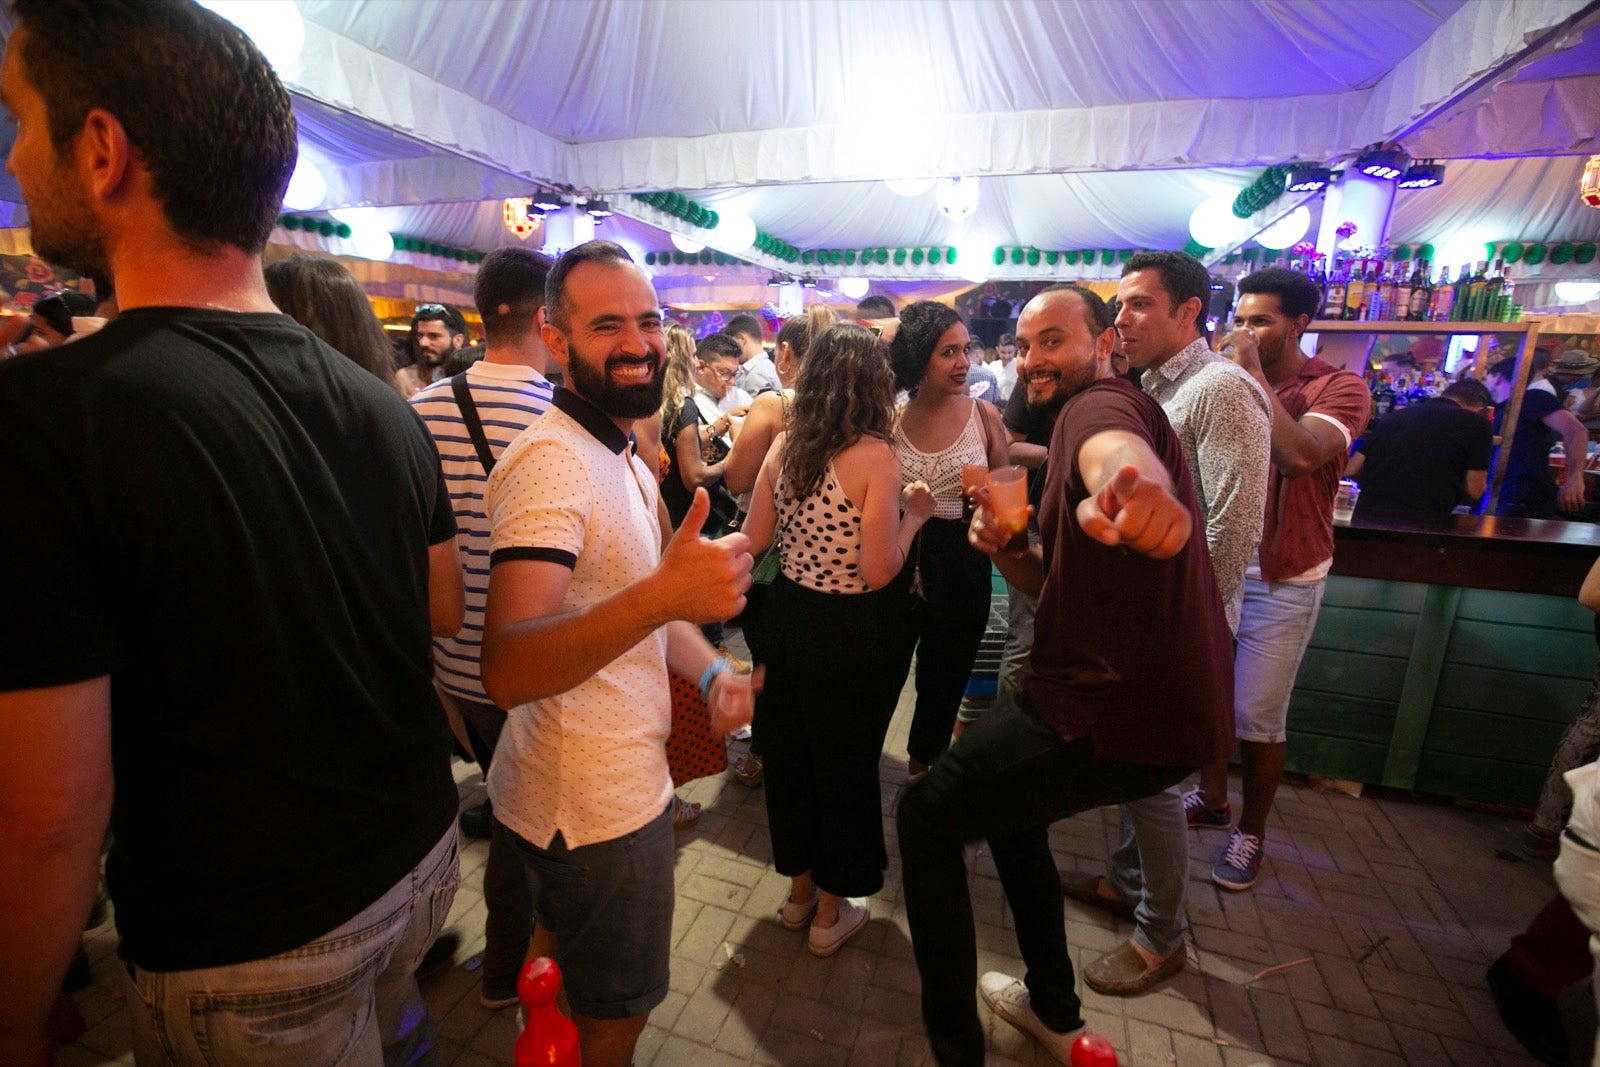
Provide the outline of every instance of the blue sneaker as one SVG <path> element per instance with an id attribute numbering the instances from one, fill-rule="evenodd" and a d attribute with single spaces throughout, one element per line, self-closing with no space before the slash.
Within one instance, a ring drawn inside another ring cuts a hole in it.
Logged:
<path id="1" fill-rule="evenodd" d="M 1218 829 L 1228 829 L 1231 824 L 1231 804 L 1226 801 L 1220 809 L 1211 807 L 1205 800 L 1202 792 L 1199 788 L 1183 794 L 1182 800 L 1187 826 L 1193 829 L 1213 828 Z"/>
<path id="2" fill-rule="evenodd" d="M 1256 882 L 1263 853 L 1262 839 L 1254 835 L 1246 834 L 1236 828 L 1232 831 L 1226 848 L 1212 870 L 1213 882 L 1228 890 L 1241 891 L 1250 889 Z"/>

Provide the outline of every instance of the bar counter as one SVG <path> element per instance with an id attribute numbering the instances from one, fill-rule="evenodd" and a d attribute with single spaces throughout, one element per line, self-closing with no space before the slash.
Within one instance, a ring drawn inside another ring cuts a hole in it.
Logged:
<path id="1" fill-rule="evenodd" d="M 1289 767 L 1299 771 L 1484 802 L 1532 807 L 1559 737 L 1584 703 L 1596 663 L 1595 617 L 1576 603 L 1576 593 L 1600 550 L 1600 526 L 1585 523 L 1451 515 L 1437 520 L 1372 520 L 1335 526 L 1335 552 L 1321 613 L 1297 679 L 1289 719 Z"/>

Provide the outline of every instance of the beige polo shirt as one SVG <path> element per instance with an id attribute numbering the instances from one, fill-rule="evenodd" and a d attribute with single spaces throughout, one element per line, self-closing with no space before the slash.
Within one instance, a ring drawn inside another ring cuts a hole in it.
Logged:
<path id="1" fill-rule="evenodd" d="M 611 840 L 637 830 L 661 814 L 673 794 L 664 748 L 671 727 L 665 629 L 659 629 L 568 692 L 511 708 L 491 765 L 487 788 L 498 819 L 528 842 L 546 848 L 559 830 L 569 848 Z M 491 523 L 491 567 L 507 560 L 544 560 L 573 568 L 563 609 L 582 610 L 644 577 L 659 563 L 661 539 L 655 479 L 614 422 L 570 390 L 557 389 L 548 412 L 508 445 L 487 482 L 486 501 Z"/>

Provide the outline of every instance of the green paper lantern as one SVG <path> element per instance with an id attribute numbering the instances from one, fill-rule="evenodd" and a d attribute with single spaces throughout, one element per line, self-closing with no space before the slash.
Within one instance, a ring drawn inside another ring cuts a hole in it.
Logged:
<path id="1" fill-rule="evenodd" d="M 829 251 L 829 261 L 831 265 L 841 265 L 843 258 L 841 251 L 837 249 Z"/>
<path id="2" fill-rule="evenodd" d="M 682 265 L 684 262 L 684 254 L 680 251 L 675 251 L 671 253 L 671 260 L 674 265 Z"/>
<path id="3" fill-rule="evenodd" d="M 1075 266 L 1079 263 L 1080 255 L 1077 250 L 1069 250 L 1062 253 L 1062 257 L 1066 265 L 1071 266 Z"/>
<path id="4" fill-rule="evenodd" d="M 1224 263 L 1230 265 L 1239 261 L 1239 254 L 1236 252 L 1229 252 L 1224 258 Z"/>
<path id="5" fill-rule="evenodd" d="M 1518 242 L 1509 242 L 1501 248 L 1501 257 L 1508 263 L 1516 263 L 1521 259 L 1524 253 L 1524 246 Z"/>
<path id="6" fill-rule="evenodd" d="M 1029 266 L 1038 266 L 1041 260 L 1041 254 L 1039 250 L 1035 248 L 1030 248 L 1026 254 L 1026 260 Z"/>
<path id="7" fill-rule="evenodd" d="M 1121 249 L 1118 253 L 1118 258 L 1120 262 L 1127 262 L 1134 256 L 1134 249 Z"/>
<path id="8" fill-rule="evenodd" d="M 927 262 L 932 265 L 938 265 L 941 263 L 943 254 L 942 249 L 936 247 L 932 247 L 927 250 Z"/>
<path id="9" fill-rule="evenodd" d="M 850 249 L 844 251 L 844 263 L 851 266 L 855 265 L 857 258 L 857 253 L 855 249 Z"/>
<path id="10" fill-rule="evenodd" d="M 1056 266 L 1060 258 L 1060 253 L 1052 250 L 1045 253 L 1045 259 L 1047 264 L 1052 267 Z"/>
<path id="11" fill-rule="evenodd" d="M 1197 242 L 1191 237 L 1181 251 L 1195 258 L 1201 258 L 1210 253 L 1212 249 Z"/>
<path id="12" fill-rule="evenodd" d="M 713 252 L 709 249 L 702 249 L 698 254 L 699 262 L 703 265 L 710 265 L 713 260 Z"/>
<path id="13" fill-rule="evenodd" d="M 324 219 L 315 223 L 315 229 L 318 234 L 323 237 L 331 237 L 335 232 L 335 224 L 332 220 Z"/>
<path id="14" fill-rule="evenodd" d="M 1024 250 L 1019 247 L 1015 247 L 1010 250 L 1009 256 L 1011 263 L 1015 265 L 1020 265 L 1024 259 Z"/>
<path id="15" fill-rule="evenodd" d="M 335 228 L 335 233 L 339 238 L 348 239 L 352 233 L 350 226 L 340 221 Z"/>
<path id="16" fill-rule="evenodd" d="M 1592 242 L 1582 242 L 1576 248 L 1574 254 L 1574 262 L 1581 265 L 1586 265 L 1594 260 L 1596 255 L 1596 244 Z"/>
<path id="17" fill-rule="evenodd" d="M 716 229 L 720 223 L 720 214 L 714 210 L 707 209 L 707 221 L 705 225 L 707 229 Z"/>
<path id="18" fill-rule="evenodd" d="M 803 263 L 808 265 L 812 263 L 814 259 L 814 253 L 810 250 L 805 250 L 801 256 L 801 260 Z"/>
<path id="19" fill-rule="evenodd" d="M 1116 256 L 1114 250 L 1106 249 L 1101 251 L 1101 264 L 1105 266 L 1110 266 L 1114 265 Z"/>
<path id="20" fill-rule="evenodd" d="M 1423 243 L 1416 248 L 1415 253 L 1415 258 L 1432 261 L 1435 255 L 1435 247 L 1430 243 Z"/>
<path id="21" fill-rule="evenodd" d="M 889 254 L 887 248 L 877 248 L 873 254 L 873 259 L 876 264 L 881 265 L 886 265 L 889 260 Z"/>
<path id="22" fill-rule="evenodd" d="M 1564 265 L 1572 259 L 1574 252 L 1573 246 L 1567 242 L 1560 242 L 1550 252 L 1550 263 L 1558 265 Z"/>
<path id="23" fill-rule="evenodd" d="M 1082 262 L 1085 267 L 1090 267 L 1094 265 L 1096 258 L 1096 253 L 1094 250 L 1086 249 L 1081 251 L 1081 256 Z"/>
<path id="24" fill-rule="evenodd" d="M 925 258 L 923 251 L 920 247 L 911 250 L 910 258 L 912 265 L 921 266 Z"/>
<path id="25" fill-rule="evenodd" d="M 957 261 L 957 257 L 958 253 L 956 247 L 951 247 L 947 249 L 946 262 L 951 265 L 955 265 Z"/>
<path id="26" fill-rule="evenodd" d="M 998 247 L 994 250 L 993 257 L 993 263 L 998 266 L 1004 264 L 1006 259 L 1006 254 L 1003 247 Z"/>
<path id="27" fill-rule="evenodd" d="M 653 266 L 656 262 L 657 253 L 653 251 L 647 251 L 645 255 L 645 264 Z"/>
<path id="28" fill-rule="evenodd" d="M 1248 263 L 1253 263 L 1257 261 L 1259 257 L 1260 249 L 1256 248 L 1246 248 L 1242 254 L 1242 259 Z"/>
<path id="29" fill-rule="evenodd" d="M 906 261 L 908 251 L 904 248 L 895 248 L 893 255 L 893 263 L 897 266 L 903 265 Z"/>
<path id="30" fill-rule="evenodd" d="M 1395 247 L 1393 254 L 1394 260 L 1408 260 L 1412 258 L 1410 245 L 1402 244 Z"/>
<path id="31" fill-rule="evenodd" d="M 301 220 L 295 216 L 286 216 L 280 221 L 283 228 L 290 231 L 296 231 L 300 229 L 301 225 Z"/>
<path id="32" fill-rule="evenodd" d="M 1535 243 L 1526 248 L 1523 259 L 1528 265 L 1537 265 L 1543 262 L 1548 255 L 1548 247 L 1542 243 Z"/>

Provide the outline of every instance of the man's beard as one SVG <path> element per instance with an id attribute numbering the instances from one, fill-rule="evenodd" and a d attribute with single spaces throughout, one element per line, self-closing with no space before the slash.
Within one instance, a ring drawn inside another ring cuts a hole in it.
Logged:
<path id="1" fill-rule="evenodd" d="M 620 419 L 639 419 L 653 415 L 660 410 L 663 394 L 662 362 L 657 358 L 654 372 L 649 382 L 632 385 L 613 385 L 609 378 L 610 366 L 632 361 L 618 357 L 607 360 L 598 370 L 569 341 L 568 384 L 571 389 L 609 416 Z"/>
<path id="2" fill-rule="evenodd" d="M 30 204 L 31 227 L 30 240 L 36 255 L 47 263 L 84 272 L 94 272 L 109 276 L 105 236 L 98 222 L 80 209 L 84 199 L 73 200 L 72 188 L 76 184 L 63 166 L 56 171 L 60 182 L 53 187 L 53 191 L 36 205 Z"/>

